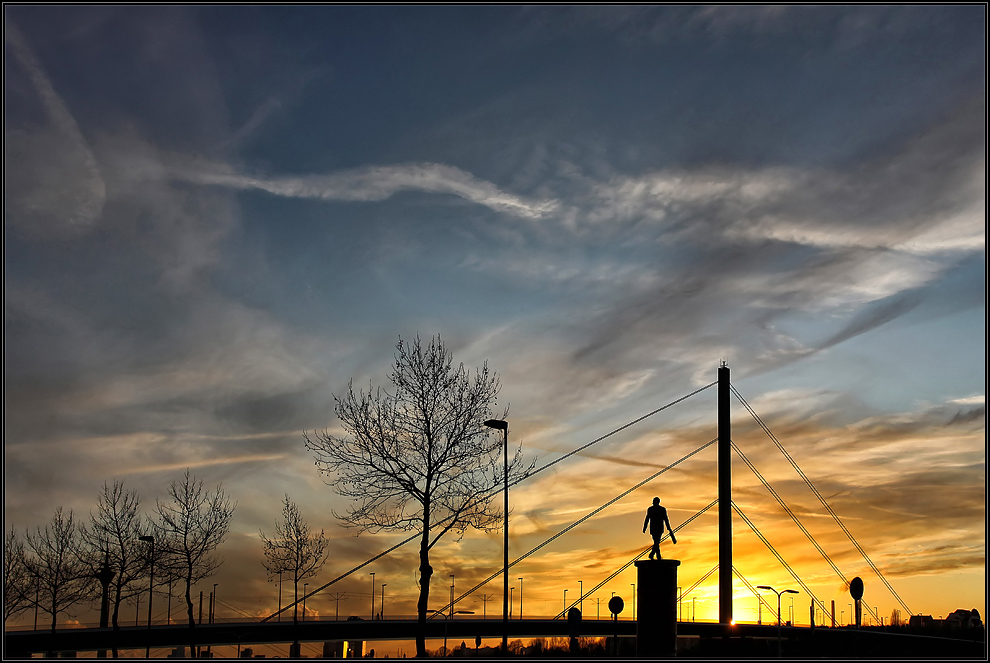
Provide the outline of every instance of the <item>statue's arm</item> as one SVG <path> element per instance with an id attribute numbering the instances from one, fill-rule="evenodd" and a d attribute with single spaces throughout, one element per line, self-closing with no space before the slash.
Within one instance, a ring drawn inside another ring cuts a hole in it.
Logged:
<path id="1" fill-rule="evenodd" d="M 650 519 L 650 514 L 648 510 L 644 521 L 643 530 L 644 534 L 645 533 Z"/>

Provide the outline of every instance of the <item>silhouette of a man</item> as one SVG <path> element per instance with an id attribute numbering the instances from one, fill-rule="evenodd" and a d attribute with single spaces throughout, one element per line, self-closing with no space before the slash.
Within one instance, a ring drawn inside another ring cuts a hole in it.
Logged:
<path id="1" fill-rule="evenodd" d="M 675 545 L 677 541 L 669 521 L 666 509 L 660 505 L 660 497 L 654 497 L 652 506 L 648 508 L 644 524 L 643 531 L 645 534 L 648 524 L 650 528 L 650 533 L 653 539 L 653 545 L 648 559 L 653 559 L 655 554 L 657 559 L 661 559 L 659 544 L 663 534 L 665 525 L 670 534 L 670 537 Z"/>

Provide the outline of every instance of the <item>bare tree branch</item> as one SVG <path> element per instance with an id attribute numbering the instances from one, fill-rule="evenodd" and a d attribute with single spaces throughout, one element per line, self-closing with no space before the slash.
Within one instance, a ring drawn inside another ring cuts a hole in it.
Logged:
<path id="1" fill-rule="evenodd" d="M 49 523 L 36 529 L 34 533 L 26 532 L 26 545 L 31 554 L 24 560 L 29 573 L 39 585 L 41 598 L 38 603 L 39 609 L 50 615 L 52 634 L 56 630 L 58 614 L 68 613 L 73 606 L 91 598 L 94 580 L 87 565 L 82 561 L 79 535 L 71 509 L 66 515 L 59 505 Z"/>
<path id="2" fill-rule="evenodd" d="M 25 564 L 25 552 L 23 542 L 17 535 L 12 526 L 5 534 L 4 543 L 4 624 L 10 618 L 28 609 L 33 603 L 29 595 L 31 586 L 31 577 Z"/>
<path id="3" fill-rule="evenodd" d="M 417 638 L 417 656 L 425 655 L 425 620 L 432 570 L 428 551 L 449 531 L 462 535 L 468 527 L 488 531 L 498 529 L 502 513 L 492 499 L 496 487 L 502 484 L 502 440 L 483 425 L 497 403 L 500 382 L 485 364 L 472 374 L 461 364 L 454 368 L 452 356 L 437 336 L 425 348 L 418 337 L 409 345 L 400 339 L 390 379 L 395 393 L 377 389 L 355 392 L 351 383 L 343 397 L 335 397 L 335 411 L 347 435 L 335 437 L 326 431 L 303 435 L 320 471 L 330 477 L 329 483 L 339 495 L 354 499 L 346 514 L 335 514 L 345 525 L 366 532 L 419 530 L 422 534 L 420 549 L 420 595 L 418 610 L 421 628 Z M 520 448 L 514 455 L 510 469 L 510 481 L 529 473 L 534 464 L 525 467 Z M 430 540 L 430 529 L 443 522 Z"/>
<path id="4" fill-rule="evenodd" d="M 224 492 L 221 483 L 213 492 L 205 492 L 202 481 L 193 477 L 187 469 L 181 481 L 173 481 L 169 487 L 170 502 L 156 501 L 155 546 L 163 568 L 169 569 L 184 581 L 187 615 L 190 628 L 195 626 L 191 589 L 192 585 L 214 574 L 224 560 L 214 553 L 227 536 L 233 512 L 236 506 Z"/>
<path id="5" fill-rule="evenodd" d="M 295 624 L 298 619 L 298 586 L 300 581 L 317 575 L 327 560 L 329 542 L 323 530 L 316 534 L 303 519 L 297 506 L 286 493 L 283 501 L 282 520 L 275 523 L 275 537 L 269 539 L 262 531 L 260 535 L 264 545 L 265 560 L 263 563 L 270 579 L 282 573 L 289 573 L 294 585 L 295 599 L 293 618 Z"/>

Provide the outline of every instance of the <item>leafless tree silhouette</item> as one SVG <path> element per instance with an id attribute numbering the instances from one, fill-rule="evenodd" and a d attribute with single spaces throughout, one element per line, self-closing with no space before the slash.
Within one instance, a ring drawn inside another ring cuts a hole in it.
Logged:
<path id="1" fill-rule="evenodd" d="M 260 535 L 264 545 L 265 560 L 263 564 L 270 578 L 287 572 L 293 580 L 295 600 L 298 604 L 298 585 L 300 581 L 317 575 L 327 560 L 329 542 L 322 529 L 318 534 L 312 531 L 308 524 L 303 520 L 298 507 L 286 494 L 283 501 L 282 520 L 276 522 L 274 538 L 268 539 L 262 530 Z M 293 611 L 293 622 L 298 622 L 297 604 Z"/>
<path id="2" fill-rule="evenodd" d="M 93 578 L 89 568 L 81 559 L 79 534 L 71 509 L 66 515 L 60 505 L 49 523 L 36 529 L 34 533 L 26 532 L 26 547 L 30 552 L 25 561 L 26 567 L 40 587 L 39 609 L 51 615 L 51 631 L 55 633 L 58 615 L 69 611 L 72 606 L 92 598 Z"/>
<path id="3" fill-rule="evenodd" d="M 4 624 L 10 618 L 28 609 L 32 604 L 30 593 L 32 578 L 25 565 L 25 555 L 23 541 L 17 535 L 13 527 L 5 533 L 4 544 Z"/>
<path id="4" fill-rule="evenodd" d="M 335 396 L 335 411 L 347 436 L 335 436 L 326 432 L 303 435 L 320 471 L 332 477 L 328 482 L 339 495 L 355 499 L 347 514 L 337 516 L 344 524 L 365 531 L 421 530 L 419 566 L 421 580 L 418 610 L 417 656 L 425 656 L 425 626 L 431 576 L 430 551 L 448 531 L 462 535 L 468 526 L 485 531 L 498 530 L 502 512 L 492 499 L 502 482 L 501 438 L 484 426 L 498 400 L 499 381 L 486 364 L 472 375 L 461 364 L 454 368 L 451 355 L 438 336 L 425 348 L 418 337 L 409 345 L 399 339 L 391 378 L 394 394 L 380 389 L 355 393 L 351 384 L 342 399 Z M 520 447 L 511 461 L 510 481 L 533 469 L 524 467 Z"/>
<path id="5" fill-rule="evenodd" d="M 188 468 L 181 480 L 171 482 L 168 492 L 171 499 L 166 502 L 156 500 L 155 539 L 156 557 L 161 560 L 162 567 L 169 569 L 184 581 L 188 622 L 191 630 L 195 625 L 191 589 L 194 584 L 214 574 L 223 561 L 215 552 L 227 535 L 233 512 L 236 506 L 224 492 L 221 484 L 212 492 L 204 491 L 203 482 L 190 475 Z"/>
<path id="6" fill-rule="evenodd" d="M 110 586 L 111 592 L 111 623 L 115 632 L 119 630 L 119 615 L 121 603 L 147 591 L 147 586 L 140 581 L 148 579 L 149 569 L 148 546 L 138 539 L 150 528 L 144 524 L 140 510 L 140 498 L 136 490 L 125 490 L 124 483 L 116 480 L 110 485 L 104 482 L 98 501 L 96 514 L 90 512 L 90 524 L 80 527 L 80 533 L 87 550 L 86 559 L 94 576 L 103 563 L 107 563 L 114 573 Z M 118 658 L 116 643 L 113 649 L 113 657 Z M 156 572 L 156 578 L 164 578 L 165 574 Z"/>

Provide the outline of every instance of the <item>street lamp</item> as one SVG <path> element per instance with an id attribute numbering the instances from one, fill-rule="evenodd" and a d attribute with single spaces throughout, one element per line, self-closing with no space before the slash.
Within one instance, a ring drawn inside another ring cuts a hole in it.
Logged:
<path id="1" fill-rule="evenodd" d="M 216 622 L 216 616 L 218 604 L 217 599 L 217 589 L 218 583 L 213 583 L 212 603 L 210 617 L 210 622 L 211 624 Z"/>
<path id="2" fill-rule="evenodd" d="M 514 601 L 514 587 L 510 587 L 510 619 L 511 617 L 511 613 L 513 609 Z"/>
<path id="3" fill-rule="evenodd" d="M 583 618 L 583 600 L 584 596 L 583 591 L 583 581 L 579 581 L 579 590 L 580 594 L 579 601 L 579 610 L 582 614 Z"/>
<path id="4" fill-rule="evenodd" d="M 375 618 L 374 608 L 375 578 L 375 571 L 370 573 L 372 583 L 371 600 L 371 609 L 372 607 L 371 615 L 371 619 L 374 620 Z"/>
<path id="5" fill-rule="evenodd" d="M 304 583 L 304 588 L 303 609 L 303 613 L 302 620 L 304 623 L 306 616 L 306 605 L 307 591 L 308 583 Z"/>
<path id="6" fill-rule="evenodd" d="M 387 585 L 387 583 L 383 583 L 381 586 L 381 609 L 379 614 L 383 621 L 384 619 L 384 608 L 385 588 Z"/>
<path id="7" fill-rule="evenodd" d="M 519 619 L 523 619 L 523 577 L 519 577 L 518 579 L 520 583 L 520 604 Z"/>
<path id="8" fill-rule="evenodd" d="M 507 654 L 508 614 L 508 601 L 509 597 L 508 578 L 508 513 L 509 509 L 508 494 L 508 440 L 507 436 L 508 422 L 504 420 L 489 419 L 484 422 L 485 427 L 503 431 L 504 462 L 503 467 L 503 513 L 504 517 L 503 564 L 503 627 L 502 650 L 503 655 Z"/>
<path id="9" fill-rule="evenodd" d="M 150 569 L 149 590 L 148 613 L 148 642 L 146 648 L 146 658 L 150 658 L 150 632 L 152 620 L 152 594 L 154 578 L 154 537 L 150 535 L 139 536 L 139 540 L 149 543 L 150 547 Z"/>
<path id="10" fill-rule="evenodd" d="M 451 581 L 450 592 L 450 608 L 449 608 L 451 617 L 454 613 L 454 598 L 455 578 L 455 574 L 450 574 Z"/>
<path id="11" fill-rule="evenodd" d="M 565 589 L 563 591 L 563 608 L 566 613 L 567 608 L 566 599 L 566 595 L 568 591 L 569 590 Z"/>
<path id="12" fill-rule="evenodd" d="M 445 622 L 444 637 L 444 656 L 448 655 L 447 648 L 447 625 L 452 616 L 458 614 L 475 614 L 474 611 L 469 611 L 461 610 L 455 611 L 448 615 L 440 611 L 429 609 L 426 611 L 444 617 Z"/>
<path id="13" fill-rule="evenodd" d="M 782 594 L 787 593 L 798 594 L 798 590 L 786 589 L 779 592 L 770 586 L 759 586 L 756 588 L 773 591 L 777 595 L 778 601 L 777 619 L 778 623 L 778 657 L 781 657 L 782 653 L 781 637 L 781 598 Z"/>
<path id="14" fill-rule="evenodd" d="M 632 588 L 632 618 L 635 622 L 635 612 L 636 608 L 635 593 L 635 583 L 630 583 Z"/>

